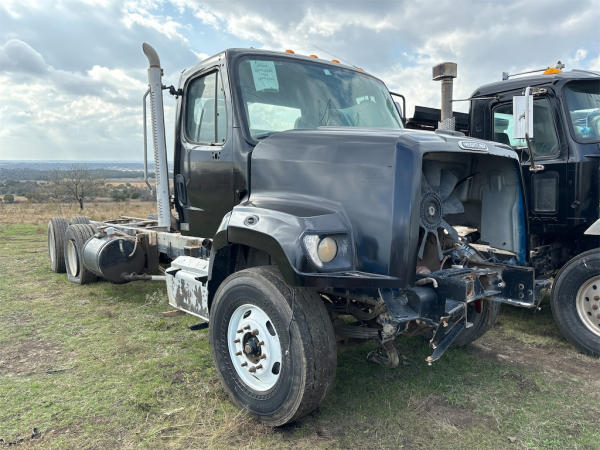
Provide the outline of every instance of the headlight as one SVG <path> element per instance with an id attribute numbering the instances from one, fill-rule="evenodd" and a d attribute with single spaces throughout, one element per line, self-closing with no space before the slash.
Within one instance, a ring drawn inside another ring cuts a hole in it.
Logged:
<path id="1" fill-rule="evenodd" d="M 325 236 L 317 234 L 306 234 L 303 238 L 303 243 L 306 251 L 313 265 L 320 269 L 335 270 L 339 270 L 348 269 L 351 265 L 351 260 L 352 256 L 350 252 L 351 247 L 349 243 L 348 236 L 344 234 L 332 234 Z"/>
<path id="2" fill-rule="evenodd" d="M 319 259 L 324 263 L 328 263 L 332 261 L 335 257 L 337 253 L 337 243 L 333 238 L 329 237 L 324 237 L 326 238 L 321 239 L 318 245 L 317 250 L 317 254 Z"/>

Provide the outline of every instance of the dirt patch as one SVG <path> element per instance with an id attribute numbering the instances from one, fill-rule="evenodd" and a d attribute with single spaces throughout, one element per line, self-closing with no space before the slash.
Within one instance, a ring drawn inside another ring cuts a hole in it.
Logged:
<path id="1" fill-rule="evenodd" d="M 47 300 L 54 299 L 61 296 L 63 294 L 60 292 L 45 292 L 41 295 L 23 295 L 15 296 L 14 299 L 17 300 L 23 301 L 42 300 Z"/>
<path id="2" fill-rule="evenodd" d="M 22 341 L 16 345 L 4 345 L 0 347 L 0 374 L 19 375 L 29 375 L 35 373 L 44 373 L 53 374 L 64 370 L 64 368 L 58 367 L 56 363 L 61 354 L 61 350 L 58 346 L 39 337 L 32 337 Z"/>
<path id="3" fill-rule="evenodd" d="M 443 398 L 435 395 L 430 395 L 424 399 L 421 413 L 429 420 L 443 424 L 447 424 L 460 429 L 468 429 L 482 425 L 488 427 L 494 424 L 493 419 L 489 416 L 476 413 L 467 409 L 458 407 L 451 405 Z"/>
<path id="4" fill-rule="evenodd" d="M 109 318 L 113 318 L 117 315 L 113 310 L 109 309 L 103 309 L 98 312 L 98 314 L 99 316 Z"/>
<path id="5" fill-rule="evenodd" d="M 600 387 L 600 381 L 596 374 L 600 373 L 600 360 L 579 353 L 575 350 L 542 346 L 533 346 L 507 336 L 500 329 L 495 329 L 473 344 L 472 351 L 483 357 L 497 360 L 504 363 L 508 362 L 535 368 L 555 378 L 573 377 L 591 382 Z"/>
<path id="6" fill-rule="evenodd" d="M 508 376 L 516 381 L 518 387 L 520 391 L 524 393 L 529 392 L 539 392 L 540 390 L 535 382 L 524 377 L 518 373 L 509 373 Z"/>

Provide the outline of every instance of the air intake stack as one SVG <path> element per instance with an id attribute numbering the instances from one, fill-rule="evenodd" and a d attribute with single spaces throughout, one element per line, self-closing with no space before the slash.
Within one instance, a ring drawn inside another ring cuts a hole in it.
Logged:
<path id="1" fill-rule="evenodd" d="M 149 44 L 143 43 L 143 51 L 149 61 L 148 76 L 150 98 L 152 125 L 155 171 L 158 226 L 166 229 L 170 229 L 171 224 L 167 158 L 165 132 L 163 103 L 162 94 L 162 70 L 160 66 L 160 61 L 156 51 Z"/>
<path id="2" fill-rule="evenodd" d="M 453 80 L 453 79 L 457 77 L 457 64 L 452 62 L 444 62 L 433 67 L 432 73 L 434 81 L 441 81 L 441 119 L 438 125 L 438 129 L 447 130 L 455 130 L 455 119 L 452 113 Z"/>

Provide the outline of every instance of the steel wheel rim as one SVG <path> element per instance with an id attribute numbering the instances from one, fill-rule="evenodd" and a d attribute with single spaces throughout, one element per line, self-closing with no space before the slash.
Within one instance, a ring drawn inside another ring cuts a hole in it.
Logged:
<path id="1" fill-rule="evenodd" d="M 67 259 L 68 263 L 69 271 L 72 276 L 77 276 L 78 272 L 78 256 L 75 244 L 72 240 L 69 240 L 67 244 Z"/>
<path id="2" fill-rule="evenodd" d="M 588 329 L 597 336 L 600 336 L 600 275 L 588 279 L 579 289 L 576 298 L 577 311 L 581 320 Z"/>
<path id="3" fill-rule="evenodd" d="M 233 313 L 229 321 L 227 335 L 229 354 L 233 365 L 238 375 L 245 384 L 252 389 L 259 392 L 264 392 L 274 387 L 279 379 L 282 367 L 282 355 L 279 337 L 269 316 L 260 307 L 250 304 L 245 304 L 238 307 Z"/>
<path id="4" fill-rule="evenodd" d="M 55 241 L 53 229 L 49 229 L 49 251 L 50 259 L 53 266 L 55 263 L 56 258 L 55 249 Z"/>

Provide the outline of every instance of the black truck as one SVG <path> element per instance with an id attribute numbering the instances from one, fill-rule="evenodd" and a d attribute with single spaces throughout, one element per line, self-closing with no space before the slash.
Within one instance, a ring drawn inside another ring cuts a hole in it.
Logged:
<path id="1" fill-rule="evenodd" d="M 528 214 L 530 263 L 539 279 L 553 280 L 551 295 L 551 306 L 554 318 L 563 335 L 580 350 L 592 355 L 600 356 L 600 73 L 581 70 L 562 71 L 563 66 L 560 62 L 555 66 L 527 73 L 523 76 L 503 74 L 503 80 L 478 87 L 470 97 L 470 113 L 455 115 L 456 128 L 472 137 L 491 140 L 511 147 L 520 154 Z M 513 112 L 513 102 L 526 94 L 531 95 L 531 134 L 525 139 L 514 137 L 515 124 L 519 119 Z M 413 118 L 408 120 L 407 127 L 422 129 L 435 129 L 441 111 L 430 108 L 417 107 Z"/>
<path id="2" fill-rule="evenodd" d="M 167 88 L 177 99 L 174 153 L 174 193 L 169 192 L 166 160 L 160 60 L 151 46 L 143 44 L 150 64 L 148 71 L 156 174 L 157 220 L 127 217 L 105 222 L 52 218 L 47 233 L 52 268 L 80 284 L 101 278 L 117 283 L 143 279 L 165 280 L 170 305 L 208 322 L 213 359 L 222 382 L 234 402 L 270 425 L 282 425 L 309 413 L 320 404 L 333 382 L 336 370 L 336 338 L 372 339 L 380 344 L 368 356 L 369 360 L 394 368 L 399 360 L 394 339 L 419 334 L 429 338 L 433 351 L 426 361 L 432 364 L 452 345 L 466 345 L 484 334 L 493 324 L 501 303 L 535 304 L 536 292 L 532 267 L 528 267 L 527 215 L 518 155 L 507 146 L 445 132 L 407 131 L 384 83 L 361 70 L 312 57 L 251 49 L 229 49 L 183 71 L 178 88 Z"/>

